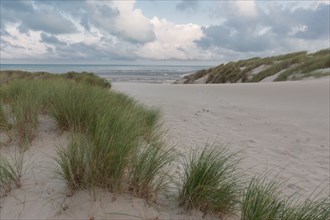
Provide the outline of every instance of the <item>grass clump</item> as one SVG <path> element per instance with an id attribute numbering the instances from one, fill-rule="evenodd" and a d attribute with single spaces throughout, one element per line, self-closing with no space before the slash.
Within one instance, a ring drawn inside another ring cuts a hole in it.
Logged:
<path id="1" fill-rule="evenodd" d="M 296 204 L 289 204 L 289 207 L 287 207 L 280 217 L 280 219 L 285 220 L 326 220 L 330 219 L 330 200 L 329 196 L 324 198 L 314 199 L 306 199 L 305 201 L 299 202 L 290 202 Z"/>
<path id="2" fill-rule="evenodd" d="M 130 189 L 133 193 L 135 195 L 139 197 L 145 198 L 148 200 L 156 199 L 156 194 L 161 191 L 164 190 L 169 182 L 168 181 L 169 164 L 173 161 L 174 157 L 172 148 L 164 148 L 161 143 L 150 144 L 143 148 L 138 150 L 137 154 L 133 159 L 130 172 L 129 173 Z"/>
<path id="3" fill-rule="evenodd" d="M 158 177 L 158 172 L 164 168 L 169 151 L 161 149 L 161 145 L 152 149 L 149 145 L 155 146 L 157 142 L 155 137 L 162 136 L 158 133 L 160 115 L 158 110 L 137 103 L 126 95 L 110 91 L 106 88 L 92 84 L 79 82 L 75 80 L 51 78 L 53 79 L 17 80 L 11 81 L 1 89 L 1 98 L 10 107 L 13 118 L 13 127 L 17 132 L 20 143 L 30 143 L 35 135 L 38 122 L 38 117 L 40 113 L 48 114 L 53 117 L 61 129 L 71 131 L 72 136 L 67 147 L 58 148 L 58 157 L 56 161 L 58 165 L 57 173 L 66 180 L 70 189 L 74 190 L 83 188 L 98 187 L 108 188 L 111 192 L 121 192 L 123 186 L 127 187 L 131 182 L 134 193 L 143 197 L 141 190 L 148 193 L 148 198 L 162 187 L 163 179 Z M 133 169 L 133 162 L 137 166 L 141 161 L 132 160 L 145 155 L 152 162 L 161 162 L 156 167 L 144 160 L 144 165 L 149 166 L 148 171 Z M 148 173 L 149 179 L 142 184 L 135 173 L 151 172 L 153 168 L 156 171 Z M 79 79 L 79 76 L 68 74 L 72 78 Z M 146 152 L 139 149 L 147 149 L 152 151 Z M 149 189 L 142 189 L 142 187 L 149 187 Z"/>
<path id="4" fill-rule="evenodd" d="M 2 94 L 2 99 L 10 106 L 12 119 L 13 119 L 13 126 L 12 126 L 15 131 L 18 138 L 19 142 L 23 146 L 27 145 L 32 141 L 35 136 L 38 122 L 38 115 L 41 109 L 45 91 L 45 87 L 40 82 L 34 81 L 28 82 L 24 80 L 18 80 L 14 81 L 8 85 L 4 86 Z"/>
<path id="5" fill-rule="evenodd" d="M 69 82 L 59 81 L 51 84 L 52 88 L 49 94 L 48 109 L 49 107 L 49 114 L 56 120 L 59 127 L 64 130 L 68 130 L 72 129 L 78 131 L 84 131 L 93 123 L 93 119 L 94 111 L 97 111 L 98 105 L 93 106 L 93 104 L 97 102 L 96 97 L 97 99 L 98 94 L 104 92 L 102 90 L 85 85 L 81 85 Z"/>
<path id="6" fill-rule="evenodd" d="M 317 199 L 309 198 L 303 201 L 297 194 L 290 197 L 283 196 L 283 182 L 271 178 L 266 174 L 260 175 L 262 176 L 252 178 L 247 188 L 244 190 L 241 208 L 241 220 L 271 220 L 275 219 L 288 220 L 325 220 L 330 218 L 330 198 L 326 197 Z"/>
<path id="7" fill-rule="evenodd" d="M 8 123 L 7 119 L 5 115 L 5 113 L 2 102 L 0 99 L 0 131 L 5 130 L 8 128 Z"/>
<path id="8" fill-rule="evenodd" d="M 282 183 L 278 181 L 274 180 L 269 180 L 266 174 L 260 175 L 262 176 L 252 178 L 247 187 L 243 193 L 242 205 L 241 210 L 241 220 L 265 220 L 278 219 L 278 217 L 284 210 L 284 205 L 279 197 L 282 193 L 281 187 Z"/>
<path id="9" fill-rule="evenodd" d="M 49 96 L 49 114 L 54 117 L 58 124 L 63 129 L 70 130 L 81 135 L 72 138 L 67 148 L 61 148 L 58 152 L 59 159 L 57 161 L 60 168 L 61 172 L 57 171 L 67 182 L 71 189 L 87 188 L 94 186 L 107 188 L 114 192 L 121 192 L 124 186 L 129 184 L 129 175 L 137 171 L 132 169 L 134 159 L 141 155 L 139 149 L 149 145 L 156 135 L 158 129 L 159 111 L 139 104 L 132 99 L 125 95 L 119 93 L 113 92 L 97 87 L 84 84 L 69 84 L 54 85 L 52 91 Z M 152 185 L 157 181 L 156 172 L 154 173 L 149 173 L 150 178 L 149 183 L 151 191 L 155 191 L 160 187 Z M 167 156 L 160 153 L 162 149 L 156 152 L 156 157 L 161 156 Z M 135 193 L 142 196 L 139 189 Z M 156 165 L 153 169 L 160 170 Z M 83 169 L 84 173 L 80 173 Z M 130 174 L 127 172 L 131 170 Z"/>
<path id="10" fill-rule="evenodd" d="M 15 154 L 15 156 L 11 157 L 11 161 L 10 161 L 3 156 L 0 151 L 0 194 L 4 194 L 8 193 L 11 189 L 12 185 L 14 185 L 18 188 L 21 187 L 21 178 L 23 167 L 23 153 Z"/>
<path id="11" fill-rule="evenodd" d="M 57 153 L 58 157 L 55 160 L 59 166 L 56 173 L 64 179 L 65 179 L 70 190 L 76 190 L 88 187 L 86 184 L 91 180 L 91 176 L 88 157 L 88 150 L 92 147 L 90 140 L 81 134 L 75 133 L 71 135 L 67 148 L 62 147 L 57 149 Z"/>
<path id="12" fill-rule="evenodd" d="M 195 152 L 191 153 L 190 158 L 183 160 L 183 166 L 184 172 L 179 192 L 179 197 L 180 205 L 185 206 L 189 209 L 197 209 L 206 213 L 209 212 L 214 212 L 220 215 L 229 214 L 233 213 L 236 209 L 239 202 L 240 188 L 240 176 L 237 172 L 237 168 L 238 160 L 235 153 L 230 152 L 228 146 L 223 147 L 219 146 L 213 146 L 209 148 L 205 147 L 202 152 L 199 153 Z"/>

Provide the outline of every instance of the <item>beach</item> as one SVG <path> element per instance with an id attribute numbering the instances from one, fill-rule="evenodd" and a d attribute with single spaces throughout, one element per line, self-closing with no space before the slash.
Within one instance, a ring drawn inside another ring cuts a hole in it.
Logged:
<path id="1" fill-rule="evenodd" d="M 328 78 L 320 80 L 272 83 L 224 84 L 174 85 L 132 84 L 114 84 L 114 89 L 127 94 L 148 105 L 159 107 L 164 117 L 164 125 L 168 131 L 168 142 L 184 152 L 191 148 L 201 149 L 208 143 L 231 143 L 233 148 L 241 150 L 241 156 L 245 159 L 241 160 L 241 168 L 250 175 L 269 170 L 287 180 L 288 194 L 300 190 L 308 196 L 316 187 L 329 181 L 329 90 L 330 82 Z"/>
<path id="2" fill-rule="evenodd" d="M 163 126 L 166 131 L 166 144 L 173 146 L 178 153 L 186 154 L 192 149 L 201 149 L 208 144 L 229 144 L 235 150 L 239 150 L 241 159 L 240 170 L 249 178 L 259 173 L 269 171 L 274 175 L 285 181 L 285 194 L 290 195 L 299 191 L 307 199 L 317 187 L 325 189 L 321 193 L 326 195 L 329 191 L 329 132 L 329 79 L 292 82 L 200 85 L 156 84 L 130 83 L 113 83 L 111 89 L 124 93 L 135 98 L 138 102 L 161 109 Z M 54 163 L 53 159 L 56 155 L 56 147 L 63 145 L 67 140 L 68 133 L 60 130 L 53 119 L 45 115 L 40 115 L 36 138 L 24 155 L 24 169 L 22 177 L 22 188 L 14 189 L 1 199 L 0 219 L 126 219 L 200 219 L 203 214 L 196 211 L 187 211 L 179 207 L 175 193 L 160 198 L 157 204 L 153 203 L 148 203 L 125 192 L 119 195 L 115 195 L 104 189 L 97 189 L 93 192 L 83 190 L 76 192 L 72 195 L 68 193 L 65 182 L 57 177 L 53 171 Z M 15 140 L 2 150 L 5 155 L 13 155 L 16 144 Z M 172 173 L 179 172 L 179 167 L 175 167 Z M 216 218 L 211 214 L 207 219 Z"/>

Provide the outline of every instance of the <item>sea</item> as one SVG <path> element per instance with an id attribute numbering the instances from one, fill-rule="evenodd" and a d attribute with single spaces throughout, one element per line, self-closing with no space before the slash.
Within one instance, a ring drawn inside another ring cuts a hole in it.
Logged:
<path id="1" fill-rule="evenodd" d="M 0 70 L 20 70 L 24 71 L 37 72 L 42 71 L 52 73 L 65 73 L 70 71 L 81 72 L 85 71 L 88 72 L 92 72 L 103 78 L 104 78 L 112 82 L 131 83 L 131 82 L 138 83 L 163 83 L 161 84 L 171 83 L 183 77 L 183 76 L 191 74 L 199 70 L 208 68 L 211 66 L 200 66 L 170 65 L 95 65 L 90 64 L 86 65 L 70 64 L 0 64 Z"/>

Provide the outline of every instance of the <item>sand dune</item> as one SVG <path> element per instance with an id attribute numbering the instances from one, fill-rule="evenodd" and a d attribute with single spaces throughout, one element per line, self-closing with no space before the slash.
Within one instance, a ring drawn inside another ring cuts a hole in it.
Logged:
<path id="1" fill-rule="evenodd" d="M 168 131 L 168 144 L 175 145 L 178 151 L 187 152 L 192 148 L 201 148 L 207 143 L 211 143 L 215 141 L 231 142 L 233 148 L 241 149 L 243 160 L 240 166 L 248 176 L 267 169 L 279 173 L 283 178 L 287 178 L 288 194 L 301 190 L 306 193 L 306 198 L 318 185 L 326 183 L 329 178 L 329 79 L 323 80 L 292 82 L 252 84 L 192 85 L 122 84 L 114 84 L 113 88 L 134 97 L 139 101 L 151 106 L 159 107 L 163 114 L 164 126 Z M 25 154 L 24 170 L 22 178 L 22 188 L 14 189 L 0 200 L 0 219 L 104 219 L 201 219 L 201 213 L 190 213 L 178 207 L 175 195 L 166 198 L 160 199 L 158 204 L 147 204 L 144 200 L 135 198 L 127 193 L 118 196 L 97 188 L 94 195 L 87 191 L 80 191 L 72 195 L 68 194 L 66 184 L 54 175 L 54 163 L 53 159 L 56 155 L 56 147 L 65 144 L 67 140 L 67 134 L 59 130 L 53 120 L 47 116 L 40 116 L 37 137 Z M 8 146 L 0 148 L 4 154 L 12 155 L 16 145 L 15 141 Z"/>

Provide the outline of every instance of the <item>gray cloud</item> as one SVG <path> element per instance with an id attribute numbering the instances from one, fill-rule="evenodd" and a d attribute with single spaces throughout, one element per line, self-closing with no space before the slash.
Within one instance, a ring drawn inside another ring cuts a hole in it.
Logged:
<path id="1" fill-rule="evenodd" d="M 13 44 L 8 41 L 5 40 L 1 38 L 0 41 L 0 46 L 1 44 L 0 48 L 3 50 L 9 47 L 17 49 L 27 49 L 23 47 L 22 46 L 16 45 Z"/>
<path id="2" fill-rule="evenodd" d="M 60 41 L 56 36 L 45 34 L 47 33 L 41 33 L 40 35 L 41 39 L 40 42 L 54 45 L 63 45 L 63 46 L 67 45 L 67 43 Z"/>
<path id="3" fill-rule="evenodd" d="M 299 9 L 295 11 L 295 14 L 297 22 L 307 26 L 306 31 L 302 31 L 298 32 L 295 36 L 302 39 L 312 39 L 325 38 L 329 39 L 329 30 L 330 28 L 329 23 L 330 5 L 321 5 L 323 6 L 317 8 L 315 11 Z"/>
<path id="4" fill-rule="evenodd" d="M 203 38 L 197 42 L 198 45 L 205 49 L 216 46 L 216 47 L 220 47 L 230 49 L 235 51 L 244 52 L 252 51 L 253 52 L 262 51 L 268 49 L 272 47 L 273 36 L 270 34 L 259 36 L 254 35 L 254 29 L 248 30 L 241 30 L 237 28 L 224 26 L 220 25 L 214 25 L 216 26 L 211 26 L 207 28 L 202 28 L 203 31 L 206 37 Z"/>
<path id="5" fill-rule="evenodd" d="M 279 6 L 273 5 L 269 9 L 268 14 L 259 9 L 257 16 L 245 17 L 243 18 L 233 14 L 229 14 L 225 22 L 220 25 L 214 25 L 202 28 L 204 36 L 201 40 L 196 41 L 197 45 L 205 49 L 215 47 L 228 49 L 240 52 L 259 52 L 269 50 L 273 48 L 284 48 L 288 47 L 288 40 L 293 39 L 313 40 L 320 39 L 329 39 L 329 5 L 321 4 L 316 10 L 299 8 L 293 11 Z"/>
<path id="6" fill-rule="evenodd" d="M 182 11 L 191 11 L 191 12 L 197 9 L 198 7 L 198 0 L 182 0 L 181 2 L 176 5 L 176 9 Z"/>
<path id="7" fill-rule="evenodd" d="M 19 23 L 18 30 L 23 33 L 28 33 L 29 30 L 42 31 L 53 34 L 57 34 L 72 33 L 77 31 L 74 25 L 71 21 L 67 19 L 55 8 L 51 6 L 47 6 L 40 4 L 38 8 L 34 8 L 31 1 L 5 1 L 1 3 L 1 16 L 2 24 L 5 28 L 7 22 L 12 22 Z"/>

